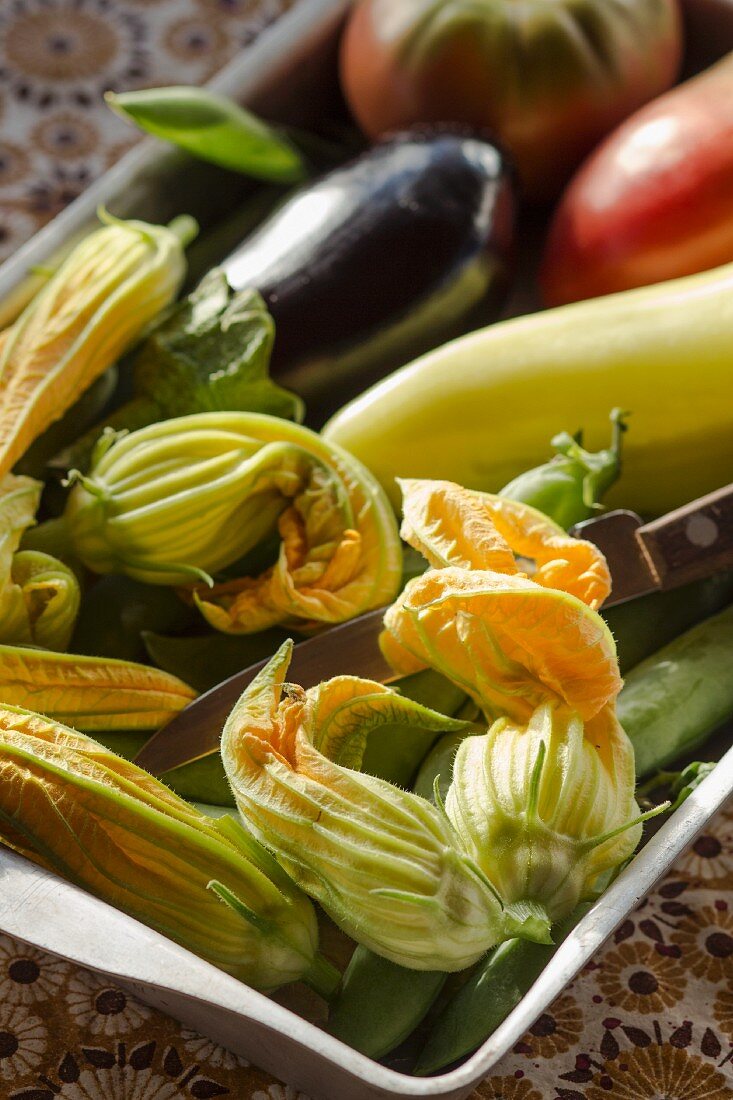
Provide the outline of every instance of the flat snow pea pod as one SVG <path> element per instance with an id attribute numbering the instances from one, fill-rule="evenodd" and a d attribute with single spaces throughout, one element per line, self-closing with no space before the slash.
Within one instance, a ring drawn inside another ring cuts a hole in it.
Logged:
<path id="1" fill-rule="evenodd" d="M 408 969 L 379 956 L 359 944 L 342 978 L 342 984 L 330 1008 L 327 1031 L 356 1050 L 375 1059 L 383 1057 L 408 1037 L 430 1009 L 445 983 L 448 974 L 437 971 L 420 971 Z"/>
<path id="2" fill-rule="evenodd" d="M 688 629 L 724 608 L 733 598 L 733 572 L 725 572 L 671 591 L 652 593 L 601 612 L 614 636 L 621 673 L 625 676 L 628 671 Z"/>
<path id="3" fill-rule="evenodd" d="M 701 744 L 723 722 L 733 714 L 733 677 L 731 673 L 731 655 L 733 651 L 733 606 L 694 627 L 633 669 L 618 700 L 618 718 L 634 744 L 637 776 L 643 776 L 663 767 Z"/>
<path id="4" fill-rule="evenodd" d="M 173 86 L 115 94 L 109 91 L 104 98 L 111 108 L 146 132 L 175 144 L 197 158 L 264 180 L 286 183 L 298 182 L 307 176 L 307 168 L 303 157 L 289 139 L 240 106 L 203 88 L 184 86 Z"/>
<path id="5" fill-rule="evenodd" d="M 591 907 L 593 903 L 582 903 L 553 929 L 554 944 L 538 944 L 519 939 L 507 940 L 480 962 L 469 979 L 449 1002 L 436 1022 L 421 1053 L 414 1071 L 418 1075 L 429 1075 L 469 1054 L 490 1036 L 525 995 L 550 960 L 557 947 Z"/>

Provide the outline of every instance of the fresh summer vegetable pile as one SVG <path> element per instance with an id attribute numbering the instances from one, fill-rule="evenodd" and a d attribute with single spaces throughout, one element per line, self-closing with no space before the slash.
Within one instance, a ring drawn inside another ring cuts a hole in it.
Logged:
<path id="1" fill-rule="evenodd" d="M 615 124 L 673 81 L 682 41 L 675 0 L 516 6 L 495 0 L 492 15 L 457 0 L 432 0 L 420 13 L 362 0 L 344 41 L 343 80 L 358 117 L 375 133 L 405 104 L 384 92 L 397 80 L 420 124 L 438 117 L 449 125 L 393 136 L 316 179 L 321 140 L 268 126 L 241 108 L 195 88 L 158 89 L 110 97 L 117 111 L 202 159 L 296 190 L 178 303 L 194 222 L 184 217 L 165 227 L 109 218 L 64 260 L 0 338 L 0 839 L 263 991 L 305 980 L 326 1003 L 330 1033 L 378 1059 L 408 1040 L 415 1073 L 435 1073 L 470 1053 L 497 1027 L 637 847 L 645 819 L 678 805 L 713 765 L 687 761 L 733 713 L 733 576 L 727 574 L 603 611 L 612 580 L 599 550 L 567 532 L 610 499 L 653 515 L 733 479 L 728 409 L 733 332 L 730 267 L 693 274 L 729 258 L 724 120 L 709 109 L 731 60 L 633 114 L 582 166 L 557 208 L 542 270 L 549 297 L 564 301 L 605 289 L 610 235 L 619 288 L 690 273 L 689 278 L 495 325 L 438 349 L 358 397 L 368 381 L 458 332 L 496 318 L 510 279 L 514 223 L 525 216 L 519 199 L 557 193 L 563 173 Z M 149 734 L 219 680 L 265 657 L 269 662 L 228 717 L 219 754 L 155 779 L 128 761 Z M 359 670 L 307 689 L 286 682 L 294 636 L 305 636 L 386 605 L 381 648 L 398 677 L 391 687 L 359 678 Z M 343 975 L 318 952 L 319 924 L 329 917 L 354 951 Z M 629 154 L 663 121 L 661 175 Z M 356 398 L 318 435 L 312 430 L 345 392 Z M 507 60 L 501 50 L 530 29 L 533 49 Z M 675 186 L 670 152 L 684 148 L 691 170 Z M 362 29 L 380 34 L 380 49 L 363 56 Z M 511 98 L 515 65 L 531 95 Z M 699 210 L 698 219 L 675 217 L 675 202 Z M 596 219 L 599 193 L 615 203 Z M 706 125 L 682 125 L 702 109 Z"/>

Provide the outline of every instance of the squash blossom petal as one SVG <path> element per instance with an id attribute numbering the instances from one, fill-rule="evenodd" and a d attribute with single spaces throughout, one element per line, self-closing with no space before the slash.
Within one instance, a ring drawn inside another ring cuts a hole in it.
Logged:
<path id="1" fill-rule="evenodd" d="M 424 799 L 358 771 L 367 733 L 382 723 L 401 723 L 434 730 L 455 730 L 466 725 L 426 709 L 378 683 L 341 676 L 308 691 L 285 682 L 292 646 L 287 642 L 245 692 L 224 726 L 221 755 L 242 817 L 255 836 L 272 851 L 293 880 L 318 901 L 340 927 L 359 942 L 396 963 L 415 969 L 454 971 L 466 967 L 507 935 L 507 914 L 473 861 L 468 857 L 444 813 Z"/>
<path id="2" fill-rule="evenodd" d="M 570 536 L 547 516 L 527 504 L 486 493 L 468 490 L 449 482 L 412 479 L 397 480 L 404 494 L 402 538 L 424 555 L 433 568 L 451 566 L 525 576 L 516 559 L 533 562 L 532 579 L 536 584 L 570 593 L 595 610 L 601 605 L 611 591 L 611 578 L 604 556 L 594 544 Z"/>
<path id="3" fill-rule="evenodd" d="M 79 609 L 80 593 L 78 581 L 72 571 L 60 561 L 44 553 L 17 550 L 24 532 L 35 523 L 35 517 L 43 484 L 28 477 L 7 474 L 0 481 L 0 643 L 28 643 L 62 651 L 68 645 Z"/>
<path id="4" fill-rule="evenodd" d="M 633 853 L 641 836 L 640 813 L 634 798 L 634 762 L 632 746 L 610 710 L 604 715 L 605 731 L 601 749 L 591 742 L 579 714 L 561 705 L 546 703 L 539 706 L 525 727 L 501 718 L 485 734 L 466 738 L 458 748 L 445 809 L 470 853 L 502 897 L 510 904 L 525 903 L 537 911 L 544 910 L 552 922 L 567 915 L 579 902 L 592 896 L 602 876 L 619 865 Z"/>
<path id="5" fill-rule="evenodd" d="M 31 712 L 0 705 L 0 842 L 149 925 L 232 975 L 265 990 L 306 976 L 313 966 L 317 944 L 317 926 L 312 904 L 288 879 L 268 853 L 230 818 L 218 823 L 200 813 L 152 777 L 85 736 Z"/>
<path id="6" fill-rule="evenodd" d="M 101 212 L 107 223 L 79 243 L 6 333 L 0 347 L 0 475 L 5 475 L 39 435 L 68 409 L 83 391 L 125 352 L 177 294 L 186 272 L 184 245 L 196 232 L 194 219 L 180 218 L 166 228 L 139 221 L 118 221 Z"/>
<path id="7" fill-rule="evenodd" d="M 209 623 L 224 632 L 247 633 L 280 623 L 306 630 L 347 619 L 392 600 L 401 580 L 401 547 L 392 511 L 380 487 L 360 463 L 307 429 L 271 416 L 239 412 L 201 413 L 149 426 L 99 449 L 89 476 L 79 479 L 69 498 L 65 517 L 73 546 L 85 564 L 99 573 L 120 571 L 148 583 L 183 584 L 198 581 L 234 563 L 276 534 L 280 541 L 276 563 L 259 575 L 196 590 L 195 599 Z"/>
<path id="8" fill-rule="evenodd" d="M 576 710 L 584 720 L 592 719 L 621 688 L 614 640 L 603 620 L 576 597 L 555 589 L 545 588 L 522 576 L 451 567 L 432 570 L 409 582 L 399 599 L 387 610 L 381 644 L 386 657 L 400 673 L 405 674 L 427 666 L 437 670 L 468 693 L 481 708 L 490 722 L 504 715 L 519 723 L 527 723 L 537 706 L 548 699 L 563 703 Z"/>

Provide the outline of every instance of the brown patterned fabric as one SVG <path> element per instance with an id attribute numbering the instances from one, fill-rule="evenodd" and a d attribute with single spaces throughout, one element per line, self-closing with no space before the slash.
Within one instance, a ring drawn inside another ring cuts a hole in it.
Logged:
<path id="1" fill-rule="evenodd" d="M 733 806 L 692 848 L 597 957 L 475 1092 L 472 1100 L 722 1100 L 733 1097 Z M 130 130 L 100 103 L 102 91 L 159 84 L 203 81 L 296 0 L 0 0 L 0 259 L 10 253 L 122 154 L 134 139 Z M 309 1100 L 305 1096 L 82 970 L 0 935 L 0 1100 L 194 1100 L 222 1096 L 245 1100 Z"/>

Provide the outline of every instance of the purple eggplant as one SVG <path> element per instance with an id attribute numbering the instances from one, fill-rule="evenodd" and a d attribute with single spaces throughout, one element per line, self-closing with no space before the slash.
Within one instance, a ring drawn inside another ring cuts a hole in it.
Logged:
<path id="1" fill-rule="evenodd" d="M 494 320 L 502 307 L 509 279 L 514 230 L 514 199 L 510 173 L 499 150 L 482 138 L 452 129 L 399 133 L 291 195 L 222 265 L 234 290 L 252 286 L 261 292 L 275 320 L 276 336 L 272 372 L 279 382 L 292 388 L 307 401 L 310 422 L 318 422 L 349 396 L 418 354 L 454 336 Z"/>

